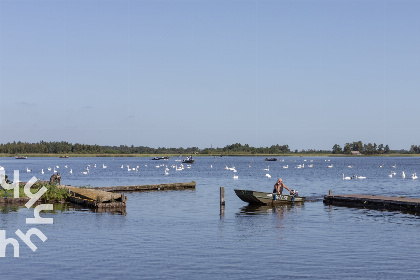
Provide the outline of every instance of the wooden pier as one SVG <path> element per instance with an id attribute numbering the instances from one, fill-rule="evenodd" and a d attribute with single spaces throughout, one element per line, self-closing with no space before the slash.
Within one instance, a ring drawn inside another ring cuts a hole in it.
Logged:
<path id="1" fill-rule="evenodd" d="M 125 186 L 103 187 L 99 187 L 91 188 L 95 190 L 100 190 L 108 192 L 130 192 L 153 191 L 159 191 L 174 190 L 178 190 L 195 189 L 196 185 L 196 181 L 191 181 L 193 182 L 175 183 L 162 184 L 146 185 L 139 185 Z"/>
<path id="2" fill-rule="evenodd" d="M 96 209 L 108 209 L 125 208 L 127 199 L 124 194 L 117 194 L 91 188 L 83 188 L 63 185 L 58 187 L 66 189 L 69 191 L 69 195 L 68 200 L 73 203 Z"/>
<path id="3" fill-rule="evenodd" d="M 324 203 L 330 205 L 364 208 L 374 209 L 381 210 L 400 211 L 415 214 L 420 214 L 420 199 L 416 198 L 396 197 L 383 196 L 369 195 L 353 194 L 339 195 L 332 195 L 330 191 L 329 195 L 324 196 Z"/>

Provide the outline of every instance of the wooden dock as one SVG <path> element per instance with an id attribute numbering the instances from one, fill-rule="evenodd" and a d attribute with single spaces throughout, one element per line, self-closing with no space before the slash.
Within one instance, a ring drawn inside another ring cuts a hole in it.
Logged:
<path id="1" fill-rule="evenodd" d="M 369 195 L 353 194 L 339 195 L 333 195 L 331 194 L 324 196 L 324 203 L 330 205 L 364 208 L 382 210 L 399 211 L 416 214 L 420 214 L 420 199 L 416 198 L 396 197 L 383 196 Z"/>
<path id="2" fill-rule="evenodd" d="M 109 192 L 91 188 L 83 188 L 63 185 L 58 187 L 66 189 L 69 191 L 69 195 L 68 200 L 71 202 L 88 207 L 96 209 L 106 209 L 125 208 L 127 199 L 124 194 L 117 194 Z"/>
<path id="3" fill-rule="evenodd" d="M 195 189 L 196 185 L 196 181 L 191 181 L 193 182 L 175 183 L 162 184 L 146 185 L 139 185 L 125 186 L 103 187 L 99 187 L 93 188 L 91 189 L 98 190 L 109 192 L 130 192 L 153 191 L 159 191 L 174 190 L 178 190 Z"/>

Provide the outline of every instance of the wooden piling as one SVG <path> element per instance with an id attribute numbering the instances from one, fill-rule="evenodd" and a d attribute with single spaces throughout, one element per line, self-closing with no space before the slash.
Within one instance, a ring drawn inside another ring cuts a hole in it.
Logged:
<path id="1" fill-rule="evenodd" d="M 220 205 L 225 205 L 225 191 L 224 187 L 220 187 Z"/>

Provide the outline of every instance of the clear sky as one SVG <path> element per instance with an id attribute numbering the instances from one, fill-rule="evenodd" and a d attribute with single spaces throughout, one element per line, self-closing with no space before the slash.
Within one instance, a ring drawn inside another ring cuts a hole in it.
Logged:
<path id="1" fill-rule="evenodd" d="M 257 147 L 288 144 L 291 149 L 332 149 L 333 145 L 356 141 L 389 145 L 391 149 L 407 149 L 420 143 L 420 109 L 420 1 L 316 0 L 260 1 L 183 1 L 179 0 L 165 1 L 118 1 L 66 0 L 42 1 L 0 0 L 0 143 L 15 141 L 37 142 L 41 140 L 104 145 L 128 145 L 158 147 L 223 147 L 236 142 Z"/>

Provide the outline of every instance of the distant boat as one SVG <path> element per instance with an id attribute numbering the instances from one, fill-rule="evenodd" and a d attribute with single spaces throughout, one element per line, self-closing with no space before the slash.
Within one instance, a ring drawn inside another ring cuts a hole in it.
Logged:
<path id="1" fill-rule="evenodd" d="M 27 159 L 27 156 L 16 156 L 16 159 Z"/>
<path id="2" fill-rule="evenodd" d="M 193 160 L 192 156 L 186 158 L 181 162 L 184 163 L 194 163 L 194 158 Z"/>
<path id="3" fill-rule="evenodd" d="M 265 161 L 277 161 L 277 158 L 272 158 L 274 157 L 270 158 L 265 158 Z"/>
<path id="4" fill-rule="evenodd" d="M 171 157 L 165 156 L 161 157 L 155 157 L 151 159 L 153 160 L 167 160 Z"/>
<path id="5" fill-rule="evenodd" d="M 59 156 L 59 158 L 69 158 L 69 156 L 67 155 L 63 155 L 65 156 Z"/>

